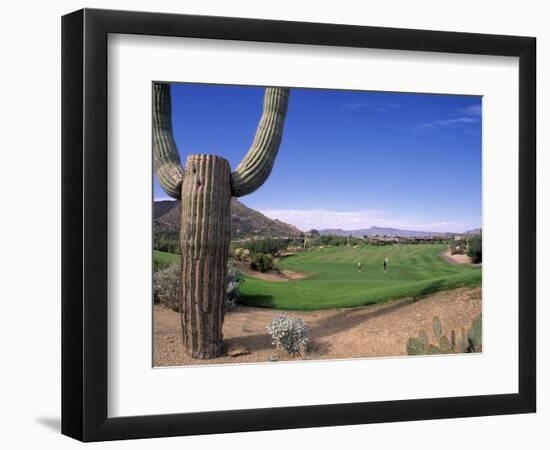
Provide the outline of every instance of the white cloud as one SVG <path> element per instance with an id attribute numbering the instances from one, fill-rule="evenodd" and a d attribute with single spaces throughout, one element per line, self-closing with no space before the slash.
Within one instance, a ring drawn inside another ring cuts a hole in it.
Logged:
<path id="1" fill-rule="evenodd" d="M 439 127 L 462 127 L 473 124 L 478 124 L 481 119 L 481 105 L 472 105 L 468 107 L 459 109 L 448 118 L 436 120 L 429 122 L 424 122 L 416 125 L 412 128 L 421 129 L 429 129 Z"/>
<path id="2" fill-rule="evenodd" d="M 432 222 L 420 220 L 416 218 L 398 218 L 393 216 L 386 211 L 380 210 L 343 211 L 324 209 L 260 209 L 261 213 L 273 219 L 278 219 L 282 221 L 293 225 L 303 231 L 307 231 L 311 229 L 321 229 L 340 228 L 346 230 L 350 230 L 368 228 L 372 226 L 397 228 L 424 231 L 457 231 L 465 229 L 464 224 L 442 221 L 436 221 Z"/>
<path id="3" fill-rule="evenodd" d="M 439 120 L 435 122 L 436 124 L 444 126 L 450 126 L 466 124 L 478 123 L 479 121 L 480 120 L 474 117 L 457 117 L 459 118 L 454 118 L 442 120 Z"/>
<path id="4" fill-rule="evenodd" d="M 464 114 L 470 116 L 474 116 L 481 117 L 482 113 L 482 110 L 481 105 L 475 104 L 477 105 L 472 105 L 461 109 L 460 111 Z"/>
<path id="5" fill-rule="evenodd" d="M 340 228 L 349 229 L 351 227 L 356 229 L 371 226 L 367 224 L 381 223 L 386 220 L 384 211 L 371 210 L 369 211 L 339 211 L 324 209 L 268 209 L 259 211 L 270 218 L 278 219 L 296 226 L 301 230 L 306 231 L 315 228 L 319 229 L 334 228 Z"/>

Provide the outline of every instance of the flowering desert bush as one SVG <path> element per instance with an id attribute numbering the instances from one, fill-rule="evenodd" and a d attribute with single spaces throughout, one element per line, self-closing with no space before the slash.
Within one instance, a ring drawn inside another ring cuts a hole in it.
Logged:
<path id="1" fill-rule="evenodd" d="M 249 259 L 250 255 L 250 250 L 243 248 L 236 248 L 233 253 L 234 257 L 239 261 L 246 261 Z"/>
<path id="2" fill-rule="evenodd" d="M 305 323 L 303 319 L 295 317 L 290 317 L 283 314 L 279 314 L 274 317 L 269 325 L 266 327 L 272 338 L 272 343 L 279 349 L 283 350 L 293 357 L 300 356 L 305 349 L 309 338 L 309 328 Z"/>

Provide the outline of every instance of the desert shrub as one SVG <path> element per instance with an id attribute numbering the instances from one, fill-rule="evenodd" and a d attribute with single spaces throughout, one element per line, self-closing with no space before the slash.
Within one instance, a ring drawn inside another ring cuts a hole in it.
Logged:
<path id="1" fill-rule="evenodd" d="M 175 311 L 180 311 L 182 294 L 181 275 L 180 265 L 174 263 L 153 273 L 153 299 L 154 303 L 159 303 Z M 231 260 L 228 264 L 228 282 L 226 291 L 225 304 L 226 310 L 233 308 L 238 301 L 240 294 L 240 285 L 244 280 L 240 271 Z"/>
<path id="2" fill-rule="evenodd" d="M 242 256 L 242 251 L 243 249 L 239 247 L 238 247 L 231 250 L 230 248 L 230 253 L 236 260 L 240 261 Z"/>
<path id="3" fill-rule="evenodd" d="M 181 253 L 181 249 L 179 237 L 177 233 L 173 234 L 168 234 L 156 231 L 153 234 L 153 249 L 170 253 L 179 254 Z"/>
<path id="4" fill-rule="evenodd" d="M 315 247 L 318 246 L 323 245 L 322 238 L 319 236 L 315 237 L 309 237 L 305 238 L 305 243 L 304 247 L 307 248 Z"/>
<path id="5" fill-rule="evenodd" d="M 240 285 L 244 280 L 242 274 L 236 266 L 231 260 L 228 265 L 228 283 L 226 291 L 225 303 L 225 307 L 226 311 L 230 310 L 235 307 L 240 297 Z"/>
<path id="6" fill-rule="evenodd" d="M 233 254 L 238 261 L 246 261 L 249 259 L 250 255 L 250 250 L 245 248 L 237 247 L 233 252 Z"/>
<path id="7" fill-rule="evenodd" d="M 258 271 L 265 272 L 273 268 L 273 259 L 271 255 L 267 254 L 260 253 L 252 256 L 250 264 L 250 269 Z"/>
<path id="8" fill-rule="evenodd" d="M 346 237 L 334 235 L 324 235 L 326 236 L 321 236 L 320 239 L 321 245 L 332 246 L 337 246 L 346 245 L 348 242 L 348 238 Z"/>
<path id="9" fill-rule="evenodd" d="M 153 272 L 155 273 L 161 270 L 165 269 L 170 266 L 170 263 L 168 262 L 161 261 L 157 260 L 153 260 Z"/>
<path id="10" fill-rule="evenodd" d="M 302 246 L 298 246 L 294 244 L 290 244 L 286 247 L 286 251 L 290 252 L 294 252 L 298 251 L 302 249 Z"/>
<path id="11" fill-rule="evenodd" d="M 450 252 L 452 255 L 459 254 L 464 254 L 465 250 L 467 247 L 467 243 L 465 239 L 460 239 L 458 240 L 452 240 L 450 244 Z"/>
<path id="12" fill-rule="evenodd" d="M 333 246 L 353 246 L 358 245 L 363 243 L 363 240 L 352 236 L 345 236 L 329 235 L 320 237 L 322 245 Z"/>
<path id="13" fill-rule="evenodd" d="M 473 263 L 478 263 L 482 262 L 482 241 L 481 236 L 475 235 L 470 238 L 468 248 L 467 254 L 471 259 Z"/>
<path id="14" fill-rule="evenodd" d="M 153 273 L 153 298 L 155 303 L 160 303 L 175 311 L 180 311 L 181 307 L 181 272 L 179 264 L 170 264 L 170 265 Z"/>
<path id="15" fill-rule="evenodd" d="M 266 254 L 275 255 L 282 250 L 286 248 L 287 244 L 286 240 L 280 239 L 265 238 L 263 239 L 257 239 L 248 241 L 242 243 L 243 247 L 253 253 L 259 254 L 260 253 Z"/>
<path id="16" fill-rule="evenodd" d="M 309 338 L 309 329 L 302 318 L 290 317 L 283 314 L 274 316 L 271 322 L 266 328 L 272 339 L 272 343 L 277 348 L 283 350 L 293 357 L 300 356 L 305 349 Z"/>

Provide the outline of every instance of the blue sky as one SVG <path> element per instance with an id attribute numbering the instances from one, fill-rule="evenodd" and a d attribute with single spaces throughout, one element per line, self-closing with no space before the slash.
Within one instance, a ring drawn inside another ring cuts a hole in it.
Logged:
<path id="1" fill-rule="evenodd" d="M 382 226 L 432 231 L 464 231 L 481 226 L 481 97 L 467 96 L 304 89 L 291 90 L 282 144 L 270 177 L 258 191 L 240 199 L 243 203 L 269 216 L 292 224 L 303 230 L 329 228 L 355 229 Z M 226 157 L 234 169 L 246 153 L 253 139 L 262 110 L 263 88 L 193 84 L 172 84 L 172 112 L 174 135 L 183 164 L 187 155 L 193 153 L 211 153 Z M 167 198 L 155 178 L 154 185 L 155 200 Z"/>

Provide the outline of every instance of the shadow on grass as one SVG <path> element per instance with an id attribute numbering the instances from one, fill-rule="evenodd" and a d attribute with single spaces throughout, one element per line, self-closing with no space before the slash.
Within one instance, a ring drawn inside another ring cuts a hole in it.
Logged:
<path id="1" fill-rule="evenodd" d="M 243 304 L 247 306 L 255 307 L 268 308 L 274 308 L 273 296 L 269 295 L 257 295 L 241 294 L 241 296 L 239 299 L 239 303 Z"/>
<path id="2" fill-rule="evenodd" d="M 417 300 L 430 294 L 432 294 L 440 291 L 447 287 L 447 284 L 445 280 L 436 280 L 428 285 L 423 289 L 416 295 L 414 296 L 415 300 Z"/>

